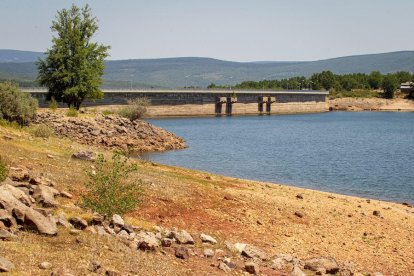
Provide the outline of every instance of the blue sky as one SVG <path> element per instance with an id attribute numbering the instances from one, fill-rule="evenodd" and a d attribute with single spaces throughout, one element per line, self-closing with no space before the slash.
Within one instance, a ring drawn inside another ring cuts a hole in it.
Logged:
<path id="1" fill-rule="evenodd" d="M 111 46 L 110 59 L 151 58 L 186 56 L 199 56 L 238 61 L 253 61 L 272 60 L 276 61 L 299 60 L 315 60 L 348 55 L 386 52 L 404 50 L 414 50 L 414 36 L 412 32 L 414 12 L 414 1 L 410 0 L 225 0 L 151 0 L 144 1 L 120 0 L 71 1 L 55 0 L 0 0 L 0 28 L 1 34 L 0 49 L 13 49 L 43 51 L 50 46 L 51 35 L 50 26 L 57 10 L 70 7 L 72 3 L 79 5 L 90 4 L 93 14 L 99 19 L 100 31 L 94 39 Z"/>

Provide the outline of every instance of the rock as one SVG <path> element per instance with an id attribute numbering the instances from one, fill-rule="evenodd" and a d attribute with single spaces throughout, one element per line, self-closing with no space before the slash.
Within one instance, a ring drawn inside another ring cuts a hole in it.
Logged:
<path id="1" fill-rule="evenodd" d="M 73 195 L 65 191 L 61 191 L 60 194 L 60 196 L 71 199 L 72 197 L 73 199 Z"/>
<path id="2" fill-rule="evenodd" d="M 168 238 L 165 238 L 161 239 L 161 245 L 164 247 L 171 247 L 173 242 L 173 240 Z"/>
<path id="3" fill-rule="evenodd" d="M 66 218 L 66 216 L 64 212 L 63 212 L 59 214 L 60 215 L 56 217 L 56 221 L 57 225 L 60 225 L 68 229 L 71 229 L 73 227 Z"/>
<path id="4" fill-rule="evenodd" d="M 53 155 L 49 154 L 47 154 L 47 157 L 51 159 L 55 159 L 55 157 Z"/>
<path id="5" fill-rule="evenodd" d="M 106 270 L 105 275 L 106 276 L 122 276 L 122 274 L 116 271 L 112 270 Z"/>
<path id="6" fill-rule="evenodd" d="M 246 262 L 244 267 L 247 272 L 251 274 L 258 274 L 259 270 L 259 266 L 256 263 L 252 262 Z"/>
<path id="7" fill-rule="evenodd" d="M 84 231 L 86 231 L 92 234 L 97 234 L 97 230 L 92 226 L 87 226 L 89 227 L 86 227 Z"/>
<path id="8" fill-rule="evenodd" d="M 5 240 L 9 241 L 15 238 L 16 238 L 16 236 L 10 232 L 6 230 L 2 229 L 0 229 L 0 240 Z"/>
<path id="9" fill-rule="evenodd" d="M 6 184 L 1 186 L 2 189 L 9 192 L 11 195 L 12 196 L 17 199 L 22 203 L 27 206 L 31 206 L 32 204 L 32 202 L 29 196 L 27 195 L 21 190 L 15 187 L 8 184 Z"/>
<path id="10" fill-rule="evenodd" d="M 96 160 L 96 154 L 94 152 L 88 151 L 79 151 L 81 152 L 74 153 L 72 156 L 73 158 L 87 161 L 91 161 L 92 162 Z"/>
<path id="11" fill-rule="evenodd" d="M 120 227 L 124 226 L 124 221 L 120 215 L 114 214 L 111 220 L 111 224 L 114 226 L 118 226 Z"/>
<path id="12" fill-rule="evenodd" d="M 380 211 L 376 210 L 374 210 L 373 213 L 374 216 L 380 217 L 381 215 Z"/>
<path id="13" fill-rule="evenodd" d="M 13 269 L 15 269 L 15 268 L 14 264 L 9 261 L 6 259 L 0 256 L 0 272 L 8 272 Z"/>
<path id="14" fill-rule="evenodd" d="M 83 219 L 79 217 L 72 217 L 74 218 L 70 218 L 69 222 L 77 229 L 84 230 L 88 225 L 88 223 Z"/>
<path id="15" fill-rule="evenodd" d="M 29 175 L 28 169 L 23 167 L 10 167 L 9 170 L 9 178 L 10 176 L 11 180 L 21 182 L 28 181 L 30 176 Z"/>
<path id="16" fill-rule="evenodd" d="M 242 253 L 245 248 L 246 248 L 247 244 L 241 243 L 235 243 L 233 246 L 233 250 L 232 249 L 229 248 L 232 252 L 234 250 L 235 251 L 238 253 Z"/>
<path id="17" fill-rule="evenodd" d="M 130 237 L 128 233 L 124 230 L 121 230 L 121 231 L 117 233 L 117 237 L 123 239 L 129 239 Z"/>
<path id="18" fill-rule="evenodd" d="M 298 194 L 297 193 L 296 198 L 301 199 L 303 199 L 303 195 L 302 194 Z"/>
<path id="19" fill-rule="evenodd" d="M 105 219 L 102 215 L 96 214 L 95 214 L 92 219 L 91 224 L 94 225 L 103 225 L 103 223 Z"/>
<path id="20" fill-rule="evenodd" d="M 52 219 L 50 217 L 46 217 L 41 214 L 33 209 L 34 208 L 29 207 L 13 196 L 13 194 L 7 189 L 6 185 L 2 185 L 4 186 L 0 186 L 0 205 L 11 214 L 18 214 L 20 222 L 26 228 L 36 230 L 42 234 L 52 235 L 56 235 L 57 231 L 56 222 Z"/>
<path id="21" fill-rule="evenodd" d="M 52 264 L 48 262 L 43 262 L 39 264 L 39 268 L 42 269 L 50 269 L 52 268 Z"/>
<path id="22" fill-rule="evenodd" d="M 218 266 L 219 269 L 227 273 L 230 273 L 231 272 L 231 268 L 229 267 L 228 266 L 228 265 L 223 262 L 221 262 Z"/>
<path id="23" fill-rule="evenodd" d="M 184 230 L 180 230 L 182 231 L 173 231 L 172 234 L 173 236 L 176 240 L 178 244 L 194 244 L 194 240 L 190 234 Z"/>
<path id="24" fill-rule="evenodd" d="M 0 210 L 0 222 L 2 222 L 5 227 L 10 228 L 15 228 L 17 227 L 17 223 L 15 219 L 8 211 L 1 209 Z M 21 216 L 17 216 L 21 219 L 22 222 L 24 219 L 24 215 L 19 215 Z"/>
<path id="25" fill-rule="evenodd" d="M 70 270 L 69 270 L 65 268 L 59 268 L 61 269 L 56 270 L 58 271 L 52 272 L 51 276 L 73 276 L 75 275 L 71 273 Z"/>
<path id="26" fill-rule="evenodd" d="M 291 276 L 306 276 L 306 274 L 297 266 L 296 265 L 290 275 Z"/>
<path id="27" fill-rule="evenodd" d="M 217 242 L 217 240 L 210 236 L 205 234 L 201 234 L 200 237 L 201 241 L 205 243 L 207 243 L 216 244 Z"/>
<path id="28" fill-rule="evenodd" d="M 32 178 L 30 179 L 29 183 L 33 185 L 42 185 L 50 187 L 52 187 L 56 186 L 55 182 L 43 176 L 38 176 L 40 177 Z M 58 194 L 59 194 L 58 192 L 56 193 L 56 190 L 54 190 L 54 193 Z"/>
<path id="29" fill-rule="evenodd" d="M 188 248 L 181 246 L 176 248 L 175 249 L 175 255 L 177 258 L 184 259 L 188 259 L 189 257 L 189 255 Z"/>
<path id="30" fill-rule="evenodd" d="M 265 253 L 259 249 L 249 245 L 246 245 L 243 250 L 242 249 L 241 255 L 245 257 L 255 259 L 259 259 L 264 261 L 268 259 Z"/>
<path id="31" fill-rule="evenodd" d="M 300 218 L 303 218 L 304 216 L 304 214 L 302 212 L 298 211 L 297 211 L 293 214 L 296 214 L 294 215 Z"/>
<path id="32" fill-rule="evenodd" d="M 204 249 L 203 255 L 208 258 L 213 258 L 214 256 L 214 251 L 211 249 Z"/>
<path id="33" fill-rule="evenodd" d="M 81 232 L 81 230 L 75 229 L 71 229 L 69 233 L 74 236 L 76 236 L 80 234 Z"/>
<path id="34" fill-rule="evenodd" d="M 305 264 L 304 268 L 309 270 L 316 271 L 322 270 L 324 269 L 327 273 L 334 274 L 338 272 L 339 271 L 339 267 L 335 259 L 334 259 L 330 257 L 316 257 L 318 258 L 313 258 L 305 260 Z"/>
<path id="35" fill-rule="evenodd" d="M 101 236 L 105 236 L 109 235 L 105 230 L 105 228 L 103 226 L 99 225 L 95 225 L 95 227 L 97 234 Z"/>
<path id="36" fill-rule="evenodd" d="M 136 239 L 138 240 L 137 247 L 139 249 L 145 251 L 154 251 L 158 248 L 160 244 L 158 239 L 156 238 L 154 233 L 150 232 L 141 232 L 136 235 Z"/>
<path id="37" fill-rule="evenodd" d="M 102 266 L 100 262 L 98 261 L 94 261 L 96 260 L 92 261 L 89 265 L 88 270 L 92 272 L 97 272 Z"/>
<path id="38" fill-rule="evenodd" d="M 60 194 L 60 192 L 55 189 L 51 187 L 40 184 L 41 185 L 37 185 L 37 186 L 33 193 L 33 196 L 36 201 L 36 202 L 41 203 L 43 207 L 50 208 L 54 208 L 58 206 L 58 204 L 55 200 L 54 198 L 55 196 Z"/>

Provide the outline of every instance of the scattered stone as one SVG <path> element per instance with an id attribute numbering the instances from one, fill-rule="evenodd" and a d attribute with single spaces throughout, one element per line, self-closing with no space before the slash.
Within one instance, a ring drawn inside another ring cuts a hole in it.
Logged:
<path id="1" fill-rule="evenodd" d="M 156 238 L 154 233 L 150 232 L 141 232 L 135 236 L 138 241 L 137 246 L 138 249 L 145 251 L 155 251 L 159 246 L 159 240 Z"/>
<path id="2" fill-rule="evenodd" d="M 8 231 L 4 229 L 0 229 L 0 240 L 5 240 L 9 241 L 15 238 L 16 238 L 16 236 Z"/>
<path id="3" fill-rule="evenodd" d="M 233 200 L 234 198 L 230 195 L 225 195 L 224 198 L 226 200 Z"/>
<path id="4" fill-rule="evenodd" d="M 77 229 L 84 230 L 88 225 L 87 221 L 86 221 L 83 219 L 79 217 L 74 217 L 70 218 L 69 222 Z"/>
<path id="5" fill-rule="evenodd" d="M 255 222 L 259 225 L 263 225 L 263 223 L 259 220 L 258 220 Z"/>
<path id="6" fill-rule="evenodd" d="M 303 195 L 302 194 L 298 194 L 297 193 L 296 198 L 301 199 L 303 199 Z"/>
<path id="7" fill-rule="evenodd" d="M 103 226 L 99 225 L 95 225 L 95 227 L 97 234 L 101 236 L 105 236 L 109 235 L 105 230 L 105 228 Z"/>
<path id="8" fill-rule="evenodd" d="M 105 219 L 104 218 L 102 215 L 96 214 L 92 219 L 91 224 L 94 225 L 102 225 Z"/>
<path id="9" fill-rule="evenodd" d="M 246 264 L 245 262 L 245 267 L 244 267 L 247 272 L 251 274 L 258 274 L 259 270 L 259 266 L 256 263 L 252 262 L 247 262 Z"/>
<path id="10" fill-rule="evenodd" d="M 335 259 L 334 259 L 330 257 L 316 257 L 318 258 L 313 258 L 305 260 L 305 264 L 304 268 L 309 270 L 316 271 L 314 272 L 324 269 L 327 273 L 334 274 L 338 272 L 339 271 L 339 267 Z"/>
<path id="11" fill-rule="evenodd" d="M 331 195 L 329 195 L 328 198 L 331 199 L 335 199 L 335 197 Z"/>
<path id="12" fill-rule="evenodd" d="M 129 239 L 130 237 L 128 233 L 124 230 L 121 230 L 121 231 L 117 233 L 117 237 L 123 239 Z"/>
<path id="13" fill-rule="evenodd" d="M 39 264 L 39 268 L 42 269 L 50 269 L 52 268 L 52 264 L 48 262 L 43 262 Z"/>
<path id="14" fill-rule="evenodd" d="M 243 250 L 242 249 L 241 255 L 245 257 L 255 259 L 259 259 L 264 261 L 268 259 L 265 253 L 259 249 L 249 245 L 246 245 Z"/>
<path id="15" fill-rule="evenodd" d="M 176 240 L 178 244 L 194 244 L 194 240 L 192 236 L 186 231 L 184 230 L 180 230 L 182 231 L 172 231 L 172 234 L 173 236 Z"/>
<path id="16" fill-rule="evenodd" d="M 217 240 L 210 236 L 205 234 L 201 234 L 200 237 L 201 241 L 205 243 L 216 244 L 217 242 Z"/>
<path id="17" fill-rule="evenodd" d="M 111 221 L 111 225 L 116 226 L 123 227 L 125 223 L 124 222 L 124 221 L 120 215 L 116 214 L 114 214 Z"/>
<path id="18" fill-rule="evenodd" d="M 108 276 L 122 276 L 122 274 L 116 271 L 110 270 L 106 270 L 105 275 Z"/>
<path id="19" fill-rule="evenodd" d="M 293 214 L 296 214 L 294 215 L 300 218 L 303 218 L 304 216 L 304 214 L 302 212 L 298 211 L 297 211 Z"/>
<path id="20" fill-rule="evenodd" d="M 15 228 L 17 227 L 17 223 L 16 220 L 8 211 L 0 209 L 0 223 L 1 221 L 3 225 L 8 228 Z M 24 214 L 19 214 L 15 217 L 22 221 L 24 220 Z"/>
<path id="21" fill-rule="evenodd" d="M 229 265 L 225 264 L 227 263 L 221 262 L 220 263 L 218 266 L 219 269 L 227 273 L 230 273 L 231 272 L 231 268 L 227 266 Z"/>
<path id="22" fill-rule="evenodd" d="M 18 190 L 18 189 L 13 187 L 9 185 L 2 185 L 0 188 L 0 205 L 10 214 L 18 214 L 20 222 L 23 226 L 29 229 L 37 230 L 39 233 L 49 235 L 56 235 L 57 231 L 56 222 L 50 217 L 46 217 L 32 208 L 22 203 L 20 200 L 13 196 L 13 193 L 6 187 L 9 186 Z"/>
<path id="23" fill-rule="evenodd" d="M 10 176 L 11 180 L 21 182 L 28 181 L 29 179 L 29 173 L 27 169 L 28 168 L 20 167 L 10 167 L 9 170 L 9 178 Z"/>
<path id="24" fill-rule="evenodd" d="M 47 154 L 47 157 L 51 159 L 55 159 L 55 157 L 53 155 L 49 154 Z"/>
<path id="25" fill-rule="evenodd" d="M 81 152 L 74 153 L 72 156 L 73 158 L 82 160 L 94 162 L 96 159 L 96 154 L 94 152 L 88 151 L 79 151 Z"/>
<path id="26" fill-rule="evenodd" d="M 92 272 L 97 272 L 102 266 L 100 262 L 98 261 L 94 261 L 96 260 L 92 261 L 89 265 L 88 270 Z"/>
<path id="27" fill-rule="evenodd" d="M 75 229 L 71 229 L 69 233 L 72 235 L 76 236 L 80 234 L 81 232 L 81 230 Z"/>
<path id="28" fill-rule="evenodd" d="M 15 198 L 25 205 L 30 207 L 32 205 L 32 201 L 29 196 L 24 193 L 23 191 L 18 188 L 15 187 L 8 184 L 4 184 L 6 185 L 2 185 L 1 188 L 9 193 L 10 195 L 11 196 Z"/>
<path id="29" fill-rule="evenodd" d="M 374 210 L 373 213 L 374 216 L 380 217 L 381 215 L 380 211 L 376 210 Z"/>
<path id="30" fill-rule="evenodd" d="M 15 268 L 14 264 L 9 261 L 6 259 L 0 256 L 0 272 L 8 272 L 13 269 Z"/>
<path id="31" fill-rule="evenodd" d="M 181 246 L 176 248 L 175 249 L 175 255 L 177 258 L 184 259 L 188 259 L 189 257 L 189 255 L 188 248 Z"/>
<path id="32" fill-rule="evenodd" d="M 75 275 L 71 273 L 70 270 L 69 270 L 65 268 L 59 268 L 61 269 L 56 270 L 58 271 L 52 272 L 51 276 L 73 276 Z"/>
<path id="33" fill-rule="evenodd" d="M 306 276 L 306 274 L 297 266 L 295 266 L 291 274 L 289 275 L 292 276 Z"/>
<path id="34" fill-rule="evenodd" d="M 61 191 L 60 194 L 60 196 L 71 199 L 72 197 L 73 199 L 73 195 L 65 191 Z"/>
<path id="35" fill-rule="evenodd" d="M 55 189 L 51 187 L 40 184 L 36 186 L 36 188 L 33 193 L 33 196 L 36 201 L 37 202 L 41 203 L 43 207 L 50 208 L 54 208 L 58 206 L 57 202 L 55 201 L 54 196 L 58 195 L 61 193 Z"/>
<path id="36" fill-rule="evenodd" d="M 214 251 L 211 249 L 204 249 L 203 255 L 208 258 L 213 258 L 214 256 Z"/>
<path id="37" fill-rule="evenodd" d="M 168 238 L 163 238 L 161 241 L 161 245 L 164 247 L 171 247 L 173 242 L 173 240 Z"/>
<path id="38" fill-rule="evenodd" d="M 60 225 L 68 229 L 71 229 L 73 227 L 66 218 L 66 214 L 63 212 L 59 214 L 60 215 L 56 217 L 56 221 L 57 225 Z"/>
<path id="39" fill-rule="evenodd" d="M 29 183 L 33 185 L 42 185 L 52 187 L 56 186 L 56 183 L 53 181 L 41 175 L 41 176 L 33 178 L 30 179 Z M 54 193 L 56 193 L 56 190 L 53 190 Z M 57 194 L 59 194 L 58 191 Z"/>

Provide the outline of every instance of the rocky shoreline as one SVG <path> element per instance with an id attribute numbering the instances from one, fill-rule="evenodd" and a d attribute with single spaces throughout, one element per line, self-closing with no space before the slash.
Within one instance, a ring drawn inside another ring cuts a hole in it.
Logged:
<path id="1" fill-rule="evenodd" d="M 110 115 L 104 115 L 101 113 L 93 114 L 89 117 L 68 117 L 59 113 L 45 112 L 38 113 L 34 123 L 39 124 L 44 124 L 53 129 L 56 135 L 68 137 L 73 139 L 82 144 L 102 147 L 111 150 L 127 150 L 136 152 L 159 151 L 182 149 L 186 147 L 184 140 L 172 133 L 141 120 L 132 121 L 114 114 Z"/>

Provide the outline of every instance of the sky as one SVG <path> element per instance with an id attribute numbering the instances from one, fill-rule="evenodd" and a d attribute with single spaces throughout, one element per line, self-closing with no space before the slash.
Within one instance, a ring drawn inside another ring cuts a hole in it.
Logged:
<path id="1" fill-rule="evenodd" d="M 99 30 L 94 40 L 111 46 L 110 59 L 155 58 L 196 56 L 235 61 L 294 61 L 317 60 L 343 56 L 409 50 L 414 50 L 413 20 L 414 8 L 414 0 L 172 0 L 104 0 L 82 1 L 44 0 L 0 0 L 0 49 L 12 49 L 44 52 L 51 44 L 52 35 L 50 27 L 58 9 L 70 8 L 72 3 L 82 7 L 87 3 L 91 6 L 93 15 L 99 19 Z"/>

